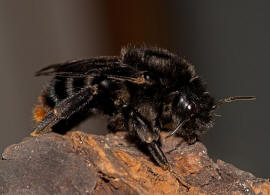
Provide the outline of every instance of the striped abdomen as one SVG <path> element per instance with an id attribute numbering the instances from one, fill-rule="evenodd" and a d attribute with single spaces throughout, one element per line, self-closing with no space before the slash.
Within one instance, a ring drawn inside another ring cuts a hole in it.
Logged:
<path id="1" fill-rule="evenodd" d="M 63 77 L 55 76 L 57 77 L 53 78 L 49 86 L 44 89 L 41 95 L 38 99 L 38 104 L 34 107 L 33 112 L 33 117 L 36 122 L 41 122 L 45 116 L 47 112 L 53 108 L 60 102 L 68 97 L 72 96 L 73 95 L 83 88 L 90 85 L 92 81 L 93 80 L 89 77 L 78 77 L 74 78 L 70 77 Z"/>

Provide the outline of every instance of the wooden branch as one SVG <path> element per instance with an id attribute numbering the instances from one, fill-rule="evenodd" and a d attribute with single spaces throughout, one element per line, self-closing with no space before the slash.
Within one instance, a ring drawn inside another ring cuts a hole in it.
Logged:
<path id="1" fill-rule="evenodd" d="M 184 194 L 270 194 L 270 184 L 268 180 L 257 178 L 251 174 L 240 170 L 232 165 L 219 160 L 216 163 L 208 157 L 206 149 L 204 145 L 198 142 L 192 145 L 188 145 L 179 138 L 172 137 L 164 141 L 163 148 L 172 166 L 173 171 L 168 171 L 164 170 L 158 166 L 143 152 L 133 143 L 128 142 L 124 132 L 102 136 L 87 134 L 78 131 L 76 132 L 71 132 L 64 136 L 53 133 L 48 134 L 38 137 L 32 137 L 24 139 L 21 143 L 9 146 L 2 155 L 2 159 L 0 162 L 0 194 L 75 194 Z"/>

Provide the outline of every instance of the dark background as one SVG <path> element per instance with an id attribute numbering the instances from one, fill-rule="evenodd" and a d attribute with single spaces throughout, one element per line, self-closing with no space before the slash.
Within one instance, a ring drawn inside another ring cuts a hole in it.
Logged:
<path id="1" fill-rule="evenodd" d="M 121 47 L 130 44 L 147 44 L 166 48 L 176 53 L 186 56 L 197 67 L 198 73 L 207 81 L 210 93 L 218 99 L 223 97 L 239 95 L 255 95 L 258 99 L 253 102 L 240 102 L 224 105 L 218 112 L 223 116 L 217 119 L 215 127 L 208 132 L 203 138 L 211 157 L 229 162 L 244 170 L 252 171 L 256 176 L 269 178 L 270 172 L 270 157 L 269 153 L 270 145 L 269 117 L 270 99 L 269 87 L 270 21 L 270 1 L 234 0 L 219 1 L 211 0 L 197 1 L 193 0 L 185 1 L 163 1 L 159 0 L 133 1 L 70 0 L 60 1 L 49 0 L 45 1 L 31 0 L 0 0 L 0 84 L 1 94 L 0 99 L 1 105 L 0 120 L 1 124 L 0 137 L 0 153 L 8 145 L 19 142 L 31 132 L 33 123 L 31 116 L 32 108 L 42 87 L 49 78 L 34 78 L 34 72 L 47 65 L 72 59 L 85 58 L 102 55 L 118 55 Z M 101 118 L 94 118 L 83 125 L 87 132 L 94 129 L 96 133 L 104 132 L 106 126 Z"/>

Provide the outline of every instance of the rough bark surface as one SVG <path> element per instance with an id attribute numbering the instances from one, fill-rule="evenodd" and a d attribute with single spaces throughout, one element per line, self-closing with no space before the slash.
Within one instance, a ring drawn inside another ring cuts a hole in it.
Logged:
<path id="1" fill-rule="evenodd" d="M 21 143 L 9 146 L 2 155 L 2 159 L 0 162 L 0 194 L 107 194 L 168 194 L 270 194 L 270 184 L 268 180 L 257 178 L 250 173 L 240 170 L 232 165 L 219 160 L 215 162 L 208 157 L 206 149 L 204 145 L 198 142 L 192 145 L 188 145 L 179 138 L 175 137 L 170 138 L 164 141 L 163 148 L 172 166 L 172 171 L 164 170 L 158 166 L 150 159 L 148 155 L 142 152 L 143 148 L 138 149 L 137 145 L 128 141 L 123 132 L 102 136 L 87 134 L 78 131 L 76 132 L 71 132 L 64 136 L 53 133 L 51 133 L 38 137 L 32 137 L 24 139 Z"/>

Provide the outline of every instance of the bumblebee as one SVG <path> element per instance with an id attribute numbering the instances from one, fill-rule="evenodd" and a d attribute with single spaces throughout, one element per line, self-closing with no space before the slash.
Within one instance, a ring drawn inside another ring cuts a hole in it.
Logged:
<path id="1" fill-rule="evenodd" d="M 100 112 L 108 116 L 109 120 L 108 128 L 112 131 L 122 129 L 128 130 L 129 134 L 146 147 L 156 163 L 165 169 L 169 167 L 168 161 L 164 153 L 161 149 L 161 142 L 160 131 L 170 131 L 169 136 L 177 134 L 190 144 L 194 143 L 206 130 L 212 127 L 214 122 L 216 110 L 222 103 L 238 100 L 247 100 L 254 99 L 254 97 L 231 97 L 215 101 L 213 97 L 208 92 L 205 85 L 196 72 L 193 65 L 184 58 L 176 55 L 164 49 L 153 47 L 139 46 L 137 47 L 128 47 L 122 48 L 120 56 L 110 56 L 71 61 L 61 64 L 51 65 L 42 69 L 36 73 L 36 76 L 47 75 L 53 75 L 53 78 L 48 85 L 43 91 L 39 99 L 40 103 L 34 108 L 34 118 L 38 123 L 31 135 L 36 136 L 52 131 L 63 133 L 69 130 L 90 116 Z"/>

